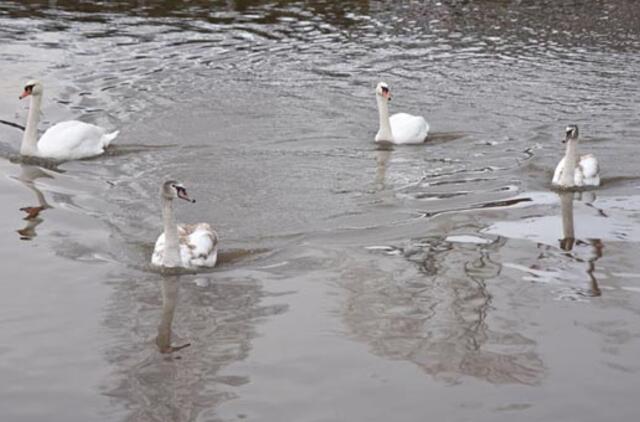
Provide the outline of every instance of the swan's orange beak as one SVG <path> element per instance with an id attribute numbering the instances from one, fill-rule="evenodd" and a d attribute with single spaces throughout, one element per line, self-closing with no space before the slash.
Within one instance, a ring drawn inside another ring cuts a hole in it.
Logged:
<path id="1" fill-rule="evenodd" d="M 31 92 L 25 89 L 21 95 L 19 97 L 20 100 L 32 94 L 31 93 Z"/>
<path id="2" fill-rule="evenodd" d="M 389 101 L 391 101 L 391 95 L 390 90 L 389 92 L 388 90 L 383 92 L 383 96 Z"/>

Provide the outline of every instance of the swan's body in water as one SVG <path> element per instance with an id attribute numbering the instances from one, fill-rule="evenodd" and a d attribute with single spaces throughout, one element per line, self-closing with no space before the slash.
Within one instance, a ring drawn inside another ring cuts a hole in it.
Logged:
<path id="1" fill-rule="evenodd" d="M 599 165 L 596 157 L 592 154 L 588 154 L 581 156 L 578 155 L 577 147 L 579 134 L 577 125 L 571 125 L 566 128 L 566 137 L 564 141 L 567 145 L 565 155 L 558 164 L 553 175 L 552 184 L 558 187 L 563 188 L 583 187 L 592 186 L 599 186 L 600 182 L 599 169 Z"/>
<path id="2" fill-rule="evenodd" d="M 379 114 L 379 130 L 375 138 L 376 143 L 382 141 L 397 144 L 418 144 L 422 143 L 426 140 L 430 126 L 422 116 L 415 116 L 405 113 L 396 113 L 389 118 L 388 103 L 391 99 L 391 94 L 388 85 L 381 81 L 376 88 L 376 97 Z"/>
<path id="3" fill-rule="evenodd" d="M 184 186 L 175 181 L 166 181 L 161 189 L 162 208 L 164 231 L 157 239 L 152 257 L 152 264 L 159 266 L 192 268 L 203 267 L 214 267 L 217 261 L 218 241 L 217 233 L 206 223 L 180 225 L 176 223 L 173 211 L 173 199 L 178 198 L 193 202 L 189 197 Z"/>
<path id="4" fill-rule="evenodd" d="M 66 160 L 86 158 L 102 154 L 107 146 L 118 136 L 118 131 L 107 133 L 105 129 L 95 125 L 74 120 L 61 122 L 49 128 L 37 141 L 37 128 L 39 120 L 43 91 L 42 83 L 38 81 L 29 81 L 26 85 L 20 99 L 31 96 L 31 101 L 25 130 L 20 151 L 21 155 L 33 156 L 58 160 Z"/>

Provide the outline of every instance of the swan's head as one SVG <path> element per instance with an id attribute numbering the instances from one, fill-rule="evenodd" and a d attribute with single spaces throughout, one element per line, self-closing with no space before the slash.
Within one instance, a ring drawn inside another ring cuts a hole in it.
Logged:
<path id="1" fill-rule="evenodd" d="M 185 187 L 181 183 L 171 180 L 164 183 L 161 189 L 161 194 L 164 199 L 171 200 L 175 198 L 179 198 L 187 201 L 192 203 L 196 203 L 195 199 L 191 199 L 188 195 Z"/>
<path id="2" fill-rule="evenodd" d="M 19 96 L 19 100 L 31 95 L 38 96 L 42 95 L 43 91 L 43 87 L 41 82 L 37 80 L 30 80 L 25 84 L 23 93 Z"/>
<path id="3" fill-rule="evenodd" d="M 388 101 L 392 100 L 391 99 L 391 94 L 388 85 L 384 82 L 379 82 L 376 88 L 376 95 L 380 96 Z"/>
<path id="4" fill-rule="evenodd" d="M 578 131 L 578 126 L 574 124 L 566 127 L 566 137 L 564 141 L 562 142 L 564 143 L 570 140 L 577 140 L 579 132 Z"/>

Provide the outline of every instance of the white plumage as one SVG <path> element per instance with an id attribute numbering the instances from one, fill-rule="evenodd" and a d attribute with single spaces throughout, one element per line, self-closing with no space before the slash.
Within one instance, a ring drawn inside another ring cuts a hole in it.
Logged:
<path id="1" fill-rule="evenodd" d="M 218 236 L 209 224 L 205 223 L 177 225 L 173 212 L 173 199 L 178 198 L 191 202 L 196 202 L 190 199 L 183 185 L 175 181 L 167 181 L 162 185 L 161 194 L 163 206 L 163 212 L 164 231 L 156 241 L 151 260 L 153 265 L 169 267 L 180 267 L 192 269 L 199 267 L 213 267 L 217 264 Z"/>
<path id="2" fill-rule="evenodd" d="M 218 238 L 216 233 L 209 224 L 204 223 L 189 225 L 178 225 L 179 246 L 181 266 L 186 268 L 203 267 L 215 267 L 217 260 L 217 248 Z M 152 264 L 162 266 L 165 253 L 165 233 L 163 232 L 156 241 L 152 257 Z"/>
<path id="3" fill-rule="evenodd" d="M 37 141 L 37 129 L 40 113 L 43 90 L 42 82 L 36 81 L 29 81 L 25 87 L 24 91 L 20 98 L 31 96 L 31 102 L 26 126 L 21 147 L 21 154 L 59 160 L 66 160 L 87 158 L 103 154 L 105 150 L 118 135 L 118 131 L 108 133 L 104 128 L 91 124 L 75 120 L 61 122 L 49 128 Z"/>
<path id="4" fill-rule="evenodd" d="M 120 131 L 106 133 L 105 129 L 95 125 L 74 120 L 58 123 L 47 130 L 41 137 L 37 144 L 39 155 L 43 157 L 61 160 L 78 159 L 101 155 L 110 144 L 112 140 L 116 138 Z"/>
<path id="5" fill-rule="evenodd" d="M 389 118 L 388 103 L 391 99 L 391 94 L 387 84 L 381 81 L 376 88 L 376 98 L 378 106 L 379 116 L 379 130 L 376 135 L 375 140 L 377 142 L 383 141 L 398 144 L 419 144 L 424 142 L 428 135 L 429 125 L 422 116 L 416 116 L 405 113 L 396 113 Z"/>
<path id="6" fill-rule="evenodd" d="M 423 143 L 428 136 L 429 126 L 425 119 L 421 116 L 416 116 L 405 113 L 398 113 L 390 116 L 390 122 L 393 140 L 394 143 L 399 144 L 416 144 Z"/>
<path id="7" fill-rule="evenodd" d="M 574 185 L 578 187 L 583 186 L 600 186 L 599 164 L 596 158 L 593 154 L 587 154 L 580 157 L 580 159 L 574 170 Z M 558 164 L 553 175 L 552 184 L 561 186 L 562 175 L 565 169 L 565 157 L 563 157 Z"/>
<path id="8" fill-rule="evenodd" d="M 566 128 L 566 137 L 564 142 L 567 144 L 565 155 L 560 161 L 555 169 L 552 181 L 553 185 L 563 188 L 599 186 L 600 182 L 599 167 L 598 161 L 594 155 L 590 154 L 579 156 L 577 151 L 578 137 L 578 129 L 577 125 L 571 125 Z"/>

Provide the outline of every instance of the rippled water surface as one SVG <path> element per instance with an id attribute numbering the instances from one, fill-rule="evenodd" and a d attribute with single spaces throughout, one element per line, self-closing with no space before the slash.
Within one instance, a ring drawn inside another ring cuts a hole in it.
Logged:
<path id="1" fill-rule="evenodd" d="M 640 187 L 635 157 L 640 134 L 640 5 L 635 1 L 309 1 L 82 2 L 55 0 L 0 2 L 0 207 L 0 331 L 0 407 L 5 421 L 365 421 L 636 420 L 640 414 L 636 396 L 640 385 Z M 16 100 L 27 79 L 42 79 L 45 92 L 41 129 L 70 117 L 122 130 L 116 144 L 104 157 L 60 164 L 19 158 L 20 129 L 5 123 L 24 125 L 28 104 Z M 212 271 L 195 274 L 161 274 L 149 265 L 154 240 L 162 229 L 157 188 L 168 177 L 182 180 L 198 203 L 177 203 L 178 218 L 186 222 L 206 221 L 215 224 L 222 241 L 221 265 Z M 553 169 L 563 154 L 564 127 L 571 122 L 581 126 L 581 150 L 597 154 L 602 168 L 602 187 L 585 193 L 556 193 L 549 188 Z M 392 147 L 373 144 L 378 122 L 373 90 L 379 79 L 388 82 L 394 94 L 391 110 L 424 115 L 433 129 L 425 146 Z"/>

